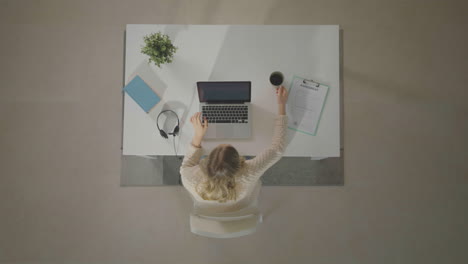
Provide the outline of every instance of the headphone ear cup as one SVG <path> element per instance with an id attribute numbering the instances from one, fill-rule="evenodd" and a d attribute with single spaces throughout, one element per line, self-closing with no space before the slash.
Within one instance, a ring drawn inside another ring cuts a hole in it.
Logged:
<path id="1" fill-rule="evenodd" d="M 166 133 L 167 132 L 162 131 L 164 130 L 159 130 L 160 132 L 160 134 L 162 137 L 167 139 L 168 137 Z"/>
<path id="2" fill-rule="evenodd" d="M 179 130 L 179 126 L 177 125 L 174 129 L 173 135 L 178 135 Z"/>

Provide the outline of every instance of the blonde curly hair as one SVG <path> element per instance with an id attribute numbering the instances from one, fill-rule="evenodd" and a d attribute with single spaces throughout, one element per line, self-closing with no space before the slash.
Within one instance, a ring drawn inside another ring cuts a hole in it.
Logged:
<path id="1" fill-rule="evenodd" d="M 200 167 L 206 177 L 203 182 L 199 183 L 196 188 L 197 193 L 205 200 L 212 200 L 221 202 L 225 202 L 229 200 L 235 200 L 237 196 L 235 186 L 236 188 L 236 176 L 244 165 L 245 159 L 241 157 L 235 148 L 230 145 L 220 145 L 213 149 L 207 158 L 203 159 L 200 163 Z"/>

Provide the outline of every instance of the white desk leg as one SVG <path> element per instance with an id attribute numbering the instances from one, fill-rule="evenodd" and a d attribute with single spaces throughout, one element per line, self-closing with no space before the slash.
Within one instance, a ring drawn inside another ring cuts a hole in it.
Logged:
<path id="1" fill-rule="evenodd" d="M 311 160 L 322 160 L 327 158 L 329 157 L 311 157 Z"/>

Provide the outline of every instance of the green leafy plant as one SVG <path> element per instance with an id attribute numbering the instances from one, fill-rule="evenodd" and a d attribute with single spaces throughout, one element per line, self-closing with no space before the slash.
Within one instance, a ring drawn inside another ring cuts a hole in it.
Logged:
<path id="1" fill-rule="evenodd" d="M 161 64 L 170 63 L 172 62 L 173 56 L 177 49 L 172 43 L 168 35 L 163 34 L 160 32 L 148 35 L 144 37 L 145 46 L 141 50 L 142 53 L 149 56 L 149 63 L 154 62 L 155 66 L 161 67 Z"/>

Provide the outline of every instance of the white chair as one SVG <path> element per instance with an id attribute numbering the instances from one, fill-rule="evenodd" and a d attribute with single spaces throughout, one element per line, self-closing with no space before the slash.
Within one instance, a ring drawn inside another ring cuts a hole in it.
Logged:
<path id="1" fill-rule="evenodd" d="M 194 209 L 190 216 L 190 224 L 191 232 L 198 235 L 214 238 L 231 238 L 243 236 L 251 234 L 255 232 L 258 224 L 262 222 L 263 220 L 262 214 L 258 211 L 258 196 L 261 186 L 261 182 L 258 181 L 252 192 L 254 198 L 249 206 L 236 212 L 222 213 L 211 213 L 202 209 L 194 203 Z"/>
<path id="2" fill-rule="evenodd" d="M 250 207 L 239 211 L 230 213 L 220 213 L 210 214 L 194 209 L 190 216 L 190 227 L 192 233 L 202 236 L 214 238 L 233 238 L 251 234 L 255 232 L 258 224 L 262 222 L 262 215 L 256 207 Z"/>

